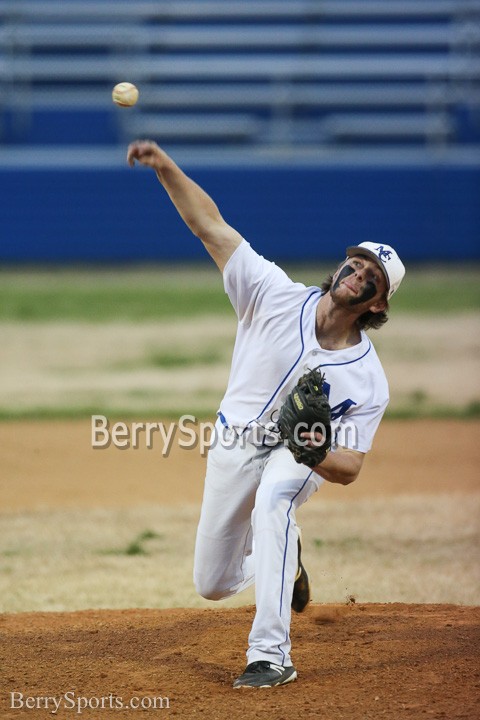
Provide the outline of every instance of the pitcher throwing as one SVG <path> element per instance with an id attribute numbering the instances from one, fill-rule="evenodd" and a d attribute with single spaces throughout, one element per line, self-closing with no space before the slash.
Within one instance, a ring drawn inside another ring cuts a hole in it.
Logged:
<path id="1" fill-rule="evenodd" d="M 224 285 L 239 320 L 228 385 L 218 412 L 216 427 L 217 440 L 208 456 L 204 495 L 195 548 L 194 579 L 199 595 L 214 600 L 230 597 L 255 583 L 256 613 L 248 640 L 247 667 L 234 682 L 233 688 L 278 686 L 294 681 L 298 674 L 292 663 L 290 635 L 291 609 L 301 613 L 310 601 L 310 584 L 301 560 L 301 545 L 295 512 L 325 481 L 347 485 L 356 480 L 388 402 L 388 385 L 380 362 L 365 329 L 378 328 L 387 321 L 388 300 L 400 285 L 405 269 L 393 247 L 366 241 L 346 248 L 346 257 L 333 274 L 317 288 L 293 282 L 279 267 L 257 254 L 243 237 L 223 219 L 214 201 L 154 142 L 139 140 L 129 146 L 127 160 L 132 167 L 136 161 L 153 169 L 188 228 L 200 239 L 222 273 Z M 321 425 L 308 421 L 281 431 L 279 417 L 290 418 L 318 392 L 322 399 L 311 404 L 328 408 Z"/>

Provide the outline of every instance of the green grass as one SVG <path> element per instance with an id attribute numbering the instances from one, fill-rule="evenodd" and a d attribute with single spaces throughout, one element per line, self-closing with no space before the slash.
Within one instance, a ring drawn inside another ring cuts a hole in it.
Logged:
<path id="1" fill-rule="evenodd" d="M 473 400 L 462 407 L 451 407 L 439 405 L 434 405 L 426 407 L 412 404 L 402 407 L 387 409 L 385 416 L 385 420 L 405 420 L 426 418 L 435 419 L 476 420 L 480 419 L 480 401 Z"/>
<path id="2" fill-rule="evenodd" d="M 53 421 L 58 420 L 69 421 L 90 419 L 94 415 L 104 415 L 113 423 L 119 421 L 128 422 L 138 421 L 143 422 L 165 420 L 177 421 L 181 415 L 192 415 L 199 421 L 215 422 L 216 414 L 216 408 L 210 407 L 178 407 L 174 408 L 162 407 L 158 412 L 146 411 L 142 408 L 142 404 L 140 400 L 138 409 L 127 408 L 89 407 L 85 406 L 56 408 L 33 407 L 25 409 L 0 408 L 0 422 L 25 421 Z M 437 405 L 425 407 L 412 404 L 387 410 L 383 419 L 387 420 L 436 419 L 467 420 L 476 421 L 480 419 L 480 404 L 477 400 L 460 407 L 452 407 Z"/>
<path id="3" fill-rule="evenodd" d="M 464 274 L 442 274 L 436 275 L 413 273 L 405 278 L 400 290 L 394 296 L 391 301 L 391 312 L 415 313 L 452 314 L 459 312 L 478 310 L 480 306 L 480 273 L 465 272 Z"/>
<path id="4" fill-rule="evenodd" d="M 0 288 L 0 319 L 11 321 L 52 321 L 56 320 L 101 322 L 120 320 L 143 321 L 203 315 L 232 311 L 222 288 L 205 286 L 201 288 L 194 287 L 180 288 L 169 285 L 150 286 L 127 288 L 111 284 L 106 287 L 83 287 L 80 280 L 69 286 L 26 288 L 17 288 L 3 284 Z"/>
<path id="5" fill-rule="evenodd" d="M 124 548 L 110 549 L 101 551 L 100 554 L 105 555 L 116 555 L 125 556 L 148 555 L 150 554 L 145 547 L 145 542 L 153 540 L 163 540 L 164 536 L 151 530 L 147 530 L 141 533 Z"/>
<path id="6" fill-rule="evenodd" d="M 235 322 L 233 311 L 224 290 L 220 273 L 209 264 L 189 267 L 163 266 L 145 268 L 101 269 L 0 270 L 0 321 L 16 323 L 55 322 L 75 323 L 128 321 L 138 323 L 149 321 L 180 320 L 203 315 L 226 314 Z M 477 311 L 480 307 L 480 266 L 458 267 L 408 268 L 404 283 L 391 302 L 391 313 L 442 315 Z M 54 408 L 32 406 L 27 408 L 0 407 L 0 421 L 35 419 L 81 419 L 98 413 L 124 420 L 139 417 L 145 420 L 145 399 L 150 393 L 139 388 L 132 390 L 134 401 L 126 412 L 119 408 L 93 407 L 90 398 L 81 406 Z M 202 348 L 195 348 L 192 354 L 180 347 L 147 350 L 143 358 L 112 366 L 112 370 L 136 368 L 187 368 L 199 364 L 210 367 L 229 360 L 212 344 Z M 420 389 L 417 394 L 406 400 L 405 406 L 388 409 L 386 417 L 394 419 L 428 417 L 474 419 L 480 418 L 480 408 L 477 401 L 456 409 L 433 405 Z M 174 419 L 185 413 L 192 414 L 201 419 L 212 419 L 217 408 L 211 406 L 211 395 L 202 397 L 199 390 L 193 400 L 195 407 L 171 407 L 162 404 L 161 412 L 151 419 Z M 285 267 L 293 279 L 311 285 L 320 283 L 330 269 L 323 266 L 299 267 Z M 425 352 L 423 346 L 416 353 Z"/>
<path id="7" fill-rule="evenodd" d="M 0 321 L 88 321 L 99 322 L 119 320 L 143 321 L 233 312 L 224 291 L 221 276 L 213 266 L 202 266 L 196 267 L 155 267 L 146 269 L 90 270 L 86 269 L 34 270 L 4 270 L 0 272 Z M 474 266 L 466 268 L 410 268 L 401 289 L 394 297 L 391 304 L 392 312 L 445 314 L 480 309 L 480 267 Z M 293 278 L 308 284 L 319 284 L 327 273 L 327 267 L 285 267 Z"/>
<path id="8" fill-rule="evenodd" d="M 167 369 L 172 368 L 193 367 L 218 364 L 225 360 L 225 356 L 221 349 L 213 348 L 202 351 L 196 351 L 193 355 L 186 352 L 177 351 L 153 352 L 139 360 L 128 362 L 121 362 L 113 365 L 111 369 L 118 370 L 122 370 L 135 369 L 140 367 L 149 368 L 160 368 Z"/>
<path id="9" fill-rule="evenodd" d="M 145 410 L 140 397 L 137 409 L 130 407 L 122 409 L 121 407 L 110 407 L 103 405 L 94 407 L 90 406 L 55 407 L 31 407 L 18 409 L 12 408 L 0 408 L 0 422 L 23 421 L 53 421 L 58 420 L 69 421 L 89 419 L 94 415 L 104 415 L 113 423 L 119 421 L 157 422 L 161 420 L 178 421 L 179 416 L 186 415 L 194 416 L 198 421 L 206 421 L 215 422 L 217 407 L 200 407 L 196 406 L 188 407 L 171 407 L 163 406 L 156 412 Z"/>

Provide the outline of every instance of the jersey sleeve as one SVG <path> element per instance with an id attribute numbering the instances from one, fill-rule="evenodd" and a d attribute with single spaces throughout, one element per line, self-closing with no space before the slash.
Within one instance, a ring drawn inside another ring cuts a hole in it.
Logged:
<path id="1" fill-rule="evenodd" d="M 370 402 L 343 416 L 338 425 L 334 428 L 335 436 L 335 444 L 350 449 L 365 453 L 371 449 L 374 437 L 385 411 L 389 401 L 388 385 L 385 377 L 380 377 L 376 379 L 377 384 Z"/>
<path id="2" fill-rule="evenodd" d="M 224 269 L 223 276 L 225 290 L 236 312 L 239 322 L 247 324 L 252 321 L 254 314 L 259 312 L 268 295 L 271 302 L 276 296 L 281 297 L 287 289 L 292 288 L 294 284 L 281 268 L 257 253 L 246 240 L 243 240 L 229 259 Z"/>

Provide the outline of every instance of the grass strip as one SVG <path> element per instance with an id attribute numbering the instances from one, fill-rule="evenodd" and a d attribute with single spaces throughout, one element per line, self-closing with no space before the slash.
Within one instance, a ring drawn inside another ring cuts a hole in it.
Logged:
<path id="1" fill-rule="evenodd" d="M 215 421 L 217 408 L 199 407 L 183 408 L 159 407 L 158 411 L 152 413 L 151 409 L 143 411 L 141 407 L 124 409 L 103 407 L 79 406 L 80 407 L 52 408 L 37 407 L 21 409 L 7 408 L 0 409 L 0 422 L 20 421 L 29 420 L 37 421 L 62 420 L 78 420 L 90 418 L 94 415 L 104 415 L 113 423 L 119 421 L 133 421 L 144 422 L 166 420 L 174 421 L 185 415 L 193 416 L 199 421 Z M 425 408 L 409 406 L 387 409 L 384 420 L 439 419 L 478 420 L 480 416 L 480 401 L 473 401 L 461 407 L 433 406 Z"/>
<path id="2" fill-rule="evenodd" d="M 224 290 L 221 277 L 214 268 L 161 268 L 141 272 L 137 270 L 97 271 L 80 270 L 36 271 L 1 270 L 0 275 L 0 321 L 79 321 L 100 322 L 116 320 L 144 321 L 158 319 L 188 317 L 217 313 L 222 314 L 233 312 Z M 466 268 L 409 268 L 401 289 L 394 297 L 391 304 L 392 312 L 442 314 L 474 311 L 480 309 L 480 269 L 475 266 Z M 308 285 L 320 284 L 327 273 L 323 266 L 315 268 L 287 268 L 292 278 Z"/>

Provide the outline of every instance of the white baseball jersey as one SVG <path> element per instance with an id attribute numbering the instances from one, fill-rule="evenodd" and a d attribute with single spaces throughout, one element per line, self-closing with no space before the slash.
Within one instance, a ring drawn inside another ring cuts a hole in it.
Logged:
<path id="1" fill-rule="evenodd" d="M 332 435 L 340 445 L 365 453 L 370 449 L 374 435 L 388 402 L 388 384 L 381 364 L 371 341 L 365 333 L 361 332 L 361 342 L 354 346 L 339 350 L 325 350 L 320 346 L 316 337 L 316 308 L 322 293 L 320 289 L 293 282 L 281 269 L 255 252 L 244 239 L 228 261 L 224 270 L 224 285 L 238 318 L 238 327 L 228 387 L 220 406 L 219 415 L 223 423 L 241 434 L 246 432 L 258 438 L 251 428 L 274 426 L 283 401 L 301 375 L 311 368 L 320 366 L 326 380 L 325 386 L 332 411 Z"/>

